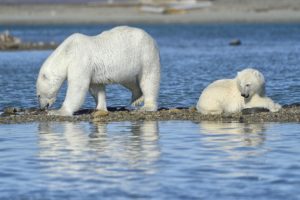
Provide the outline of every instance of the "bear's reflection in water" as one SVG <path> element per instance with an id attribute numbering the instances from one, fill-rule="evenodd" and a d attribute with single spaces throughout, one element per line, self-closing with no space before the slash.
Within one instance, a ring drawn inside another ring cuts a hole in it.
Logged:
<path id="1" fill-rule="evenodd" d="M 231 123 L 213 122 L 208 122 L 204 121 L 199 124 L 200 131 L 203 135 L 202 142 L 206 145 L 210 145 L 209 148 L 222 151 L 227 152 L 230 159 L 238 159 L 249 156 L 264 153 L 264 148 L 259 148 L 265 145 L 266 137 L 265 133 L 267 128 L 265 124 L 261 123 L 252 124 L 235 122 Z"/>
<path id="2" fill-rule="evenodd" d="M 137 171 L 143 173 L 155 173 L 155 162 L 160 158 L 160 150 L 158 144 L 159 133 L 158 122 L 154 121 L 145 121 L 143 122 L 136 122 L 98 123 L 93 124 L 85 123 L 78 123 L 66 122 L 62 123 L 48 122 L 39 124 L 39 156 L 42 167 L 48 171 L 47 174 L 54 176 L 61 176 L 66 175 L 74 177 L 81 177 L 87 173 L 86 176 L 92 179 L 98 176 L 87 176 L 93 174 L 101 174 L 101 177 L 112 176 L 120 177 L 126 175 L 127 171 Z"/>

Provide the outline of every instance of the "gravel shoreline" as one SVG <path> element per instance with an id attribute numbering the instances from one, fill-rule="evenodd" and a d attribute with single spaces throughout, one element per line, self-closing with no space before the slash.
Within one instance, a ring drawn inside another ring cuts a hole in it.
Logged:
<path id="1" fill-rule="evenodd" d="M 128 121 L 153 121 L 160 120 L 158 121 L 177 120 L 188 120 L 198 122 L 205 121 L 228 122 L 243 122 L 247 123 L 276 122 L 300 122 L 300 103 L 293 104 L 284 106 L 280 111 L 275 113 L 269 112 L 265 109 L 256 109 L 258 108 L 242 110 L 242 112 L 229 115 L 203 115 L 197 112 L 195 108 L 174 108 L 170 109 L 166 108 L 162 108 L 155 112 L 148 112 L 130 111 L 123 107 L 113 108 L 109 108 L 109 112 L 98 113 L 91 109 L 80 110 L 75 115 L 71 117 L 53 116 L 47 115 L 46 111 L 41 111 L 37 109 L 26 109 L 8 108 L 0 115 L 0 124 L 12 124 L 36 122 L 42 122 L 51 121 L 62 122 L 66 121 L 71 122 L 78 122 L 82 121 L 93 122 L 105 122 Z"/>

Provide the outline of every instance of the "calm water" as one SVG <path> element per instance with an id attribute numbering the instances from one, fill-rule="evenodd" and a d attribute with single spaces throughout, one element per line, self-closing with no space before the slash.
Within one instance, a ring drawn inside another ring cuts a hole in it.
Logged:
<path id="1" fill-rule="evenodd" d="M 14 125 L 0 125 L 0 199 L 153 199 L 299 199 L 300 171 L 299 143 L 300 139 L 300 124 L 242 124 L 238 123 L 220 124 L 204 122 L 199 124 L 186 121 L 170 121 L 166 122 L 147 121 L 143 122 L 118 122 L 106 124 L 72 123 L 41 123 Z"/>
<path id="2" fill-rule="evenodd" d="M 291 199 L 300 199 L 300 146 L 300 123 L 273 123 L 257 124 L 192 122 L 188 121 L 146 122 L 120 122 L 105 124 L 79 123 L 41 123 L 10 125 L 0 125 L 0 199 L 131 199 Z M 237 71 L 249 66 L 255 67 L 264 73 L 267 83 L 267 95 L 282 104 L 300 102 L 300 24 L 279 25 L 138 25 L 147 31 L 157 40 L 160 47 L 162 60 L 162 78 L 159 105 L 164 107 L 189 106 L 195 105 L 203 88 L 213 80 L 234 77 Z M 6 106 L 37 107 L 35 92 L 35 82 L 40 66 L 52 51 L 23 51 L 21 52 L 0 52 L 0 113 Z M 26 41 L 53 41 L 60 42 L 72 33 L 79 32 L 94 35 L 113 26 L 20 26 L 0 27 L 0 31 L 8 29 L 15 35 Z M 127 90 L 119 86 L 108 86 L 107 93 L 108 106 L 125 106 L 129 104 L 131 95 Z M 227 45 L 234 37 L 242 40 L 242 46 L 234 47 Z M 65 85 L 59 93 L 58 101 L 53 107 L 59 107 L 64 99 Z M 83 107 L 90 108 L 95 106 L 92 97 L 88 96 Z"/>
<path id="3" fill-rule="evenodd" d="M 195 105 L 203 88 L 216 79 L 234 77 L 237 71 L 250 66 L 254 67 L 263 72 L 267 81 L 267 94 L 275 100 L 282 104 L 300 102 L 300 65 L 300 24 L 298 25 L 192 25 L 163 25 L 141 26 L 157 40 L 160 47 L 162 60 L 162 69 L 161 92 L 159 102 L 160 106 L 168 107 L 181 106 L 190 106 Z M 24 51 L 22 52 L 0 52 L 0 110 L 8 106 L 33 107 L 37 106 L 35 94 L 35 82 L 40 66 L 52 51 Z M 47 41 L 51 40 L 59 42 L 72 33 L 79 32 L 94 35 L 113 26 L 70 26 L 0 27 L 0 31 L 8 28 L 13 34 L 22 38 L 26 41 Z M 107 101 L 109 106 L 129 105 L 131 96 L 127 90 L 117 86 L 108 87 L 108 97 Z M 243 45 L 236 47 L 227 45 L 233 38 L 241 38 Z M 89 108 L 96 106 L 89 95 L 84 106 Z M 64 98 L 64 88 L 55 106 L 60 106 Z"/>

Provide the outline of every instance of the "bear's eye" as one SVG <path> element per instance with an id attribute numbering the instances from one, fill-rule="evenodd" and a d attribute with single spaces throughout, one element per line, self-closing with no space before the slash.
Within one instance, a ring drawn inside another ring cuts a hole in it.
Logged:
<path id="1" fill-rule="evenodd" d="M 250 84 L 247 84 L 244 86 L 249 87 L 250 87 Z"/>

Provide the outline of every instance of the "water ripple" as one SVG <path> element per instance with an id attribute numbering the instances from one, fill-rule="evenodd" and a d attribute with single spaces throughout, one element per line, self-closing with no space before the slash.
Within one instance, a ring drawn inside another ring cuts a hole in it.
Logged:
<path id="1" fill-rule="evenodd" d="M 160 47 L 162 62 L 161 91 L 159 101 L 159 105 L 164 107 L 191 106 L 195 105 L 202 90 L 212 81 L 223 78 L 233 78 L 239 70 L 251 66 L 256 68 L 263 72 L 267 81 L 267 94 L 275 100 L 282 104 L 288 104 L 300 101 L 300 87 L 298 79 L 300 75 L 298 63 L 300 62 L 298 54 L 300 48 L 299 37 L 300 27 L 296 24 L 288 25 L 182 25 L 155 25 L 139 26 L 150 33 L 157 40 Z M 52 51 L 25 51 L 21 52 L 0 52 L 0 71 L 6 73 L 0 73 L 0 95 L 4 97 L 0 99 L 0 110 L 7 106 L 36 107 L 37 103 L 35 95 L 35 82 L 39 68 Z M 93 35 L 113 26 L 112 25 L 88 26 L 11 26 L 11 32 L 25 40 L 41 40 L 45 41 L 54 40 L 59 42 L 72 33 L 79 32 Z M 131 96 L 127 90 L 118 86 L 109 86 L 107 90 L 107 100 L 109 106 L 123 106 L 129 105 Z M 58 94 L 58 99 L 54 107 L 59 107 L 64 99 L 66 84 Z M 228 42 L 233 38 L 238 38 L 242 39 L 242 45 L 237 47 L 228 46 Z M 83 107 L 95 107 L 93 99 L 89 95 Z M 6 28 L 0 25 L 0 30 Z"/>
<path id="2" fill-rule="evenodd" d="M 217 123 L 207 122 L 195 123 L 187 121 L 141 121 L 137 122 L 91 123 L 61 123 L 51 122 L 0 126 L 0 199 L 46 199 L 160 199 L 300 199 L 299 188 L 300 172 L 299 123 L 280 124 L 270 123 L 259 124 L 237 123 Z M 299 73 L 300 26 L 296 24 L 282 25 L 153 25 L 141 26 L 157 39 L 161 51 L 162 63 L 162 78 L 159 102 L 160 106 L 170 107 L 195 105 L 202 89 L 213 80 L 235 76 L 236 71 L 249 66 L 255 66 L 264 73 L 267 80 L 267 94 L 282 104 L 298 102 L 300 94 Z M 40 66 L 51 51 L 25 51 L 21 52 L 0 52 L 0 110 L 7 106 L 36 107 L 35 88 L 35 80 Z M 61 41 L 68 35 L 74 32 L 80 32 L 92 35 L 111 26 L 103 26 L 13 26 L 11 31 L 25 40 L 50 40 Z M 107 88 L 108 106 L 129 105 L 131 94 L 125 89 L 114 85 Z M 62 104 L 66 88 L 65 84 L 59 93 L 55 108 Z M 238 47 L 227 46 L 231 38 L 240 38 L 243 44 Z M 84 107 L 95 107 L 90 95 L 86 100 Z"/>
<path id="3" fill-rule="evenodd" d="M 185 121 L 171 121 L 165 122 L 146 121 L 142 122 L 130 122 L 100 123 L 93 124 L 87 123 L 58 123 L 54 122 L 33 124 L 13 125 L 5 125 L 0 127 L 0 145 L 6 151 L 0 151 L 0 176 L 0 199 L 93 199 L 97 196 L 106 197 L 110 199 L 129 199 L 133 198 L 150 199 L 159 197 L 163 199 L 199 198 L 214 199 L 220 197 L 227 199 L 237 198 L 242 199 L 258 198 L 263 199 L 267 198 L 280 199 L 284 196 L 294 199 L 298 198 L 298 188 L 300 175 L 298 154 L 300 150 L 298 144 L 293 135 L 299 134 L 299 124 L 256 124 L 203 122 L 199 124 Z"/>

